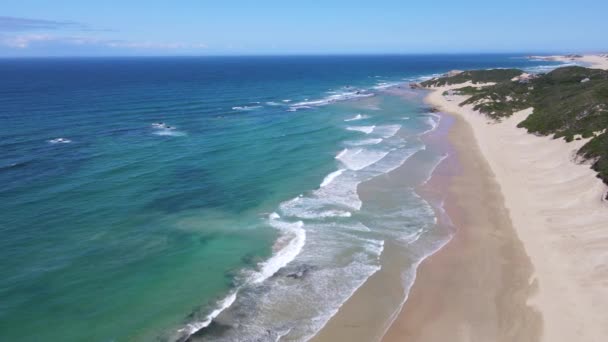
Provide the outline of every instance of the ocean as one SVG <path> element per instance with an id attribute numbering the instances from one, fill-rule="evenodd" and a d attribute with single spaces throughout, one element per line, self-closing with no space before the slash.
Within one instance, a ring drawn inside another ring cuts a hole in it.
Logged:
<path id="1" fill-rule="evenodd" d="M 387 240 L 417 255 L 403 271 L 403 282 L 412 282 L 416 264 L 449 238 L 449 233 L 436 231 L 436 209 L 415 192 L 446 155 L 426 148 L 421 136 L 437 127 L 439 118 L 422 101 L 424 93 L 407 90 L 407 83 L 456 69 L 515 67 L 536 71 L 553 69 L 557 63 L 534 61 L 512 55 L 415 55 L 407 56 L 328 56 L 2 59 L 0 67 L 0 341 L 175 341 L 179 340 L 248 341 L 304 341 L 314 336 L 365 281 L 381 268 L 380 258 Z M 420 162 L 408 164 L 404 183 L 389 189 L 379 186 L 360 197 L 359 186 L 387 175 L 418 154 Z"/>

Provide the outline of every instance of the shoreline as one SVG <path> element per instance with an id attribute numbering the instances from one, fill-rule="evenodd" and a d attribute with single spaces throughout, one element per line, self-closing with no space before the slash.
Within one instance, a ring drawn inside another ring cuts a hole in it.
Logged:
<path id="1" fill-rule="evenodd" d="M 581 140 L 568 143 L 560 139 L 529 134 L 526 130 L 515 127 L 532 111 L 522 111 L 500 122 L 494 122 L 467 106 L 458 106 L 466 97 L 455 95 L 443 95 L 444 91 L 463 86 L 453 85 L 434 89 L 427 97 L 427 102 L 452 115 L 469 128 L 471 143 L 458 150 L 466 155 L 465 148 L 479 148 L 479 158 L 487 164 L 497 183 L 498 190 L 504 197 L 503 207 L 513 225 L 508 229 L 514 232 L 530 262 L 532 272 L 506 293 L 509 301 L 523 301 L 522 310 L 526 310 L 535 322 L 517 320 L 519 314 L 500 306 L 500 297 L 487 298 L 485 306 L 493 306 L 505 330 L 484 339 L 495 341 L 602 341 L 608 334 L 608 270 L 606 266 L 608 242 L 608 232 L 601 231 L 608 219 L 608 204 L 603 198 L 607 188 L 587 164 L 576 164 L 572 154 L 587 141 Z M 429 306 L 436 306 L 441 289 L 434 288 L 433 282 L 446 277 L 444 264 L 450 256 L 450 249 L 458 249 L 458 240 L 471 230 L 466 228 L 459 230 L 454 240 L 420 267 L 419 278 L 399 318 L 385 337 L 385 342 L 400 341 L 407 336 L 409 341 L 432 341 L 446 340 L 436 332 L 468 327 L 468 335 L 455 339 L 466 341 L 474 334 L 483 332 L 487 325 L 469 320 L 466 315 L 458 317 L 455 322 L 439 323 L 428 323 L 429 317 L 420 319 Z M 447 316 L 445 310 L 474 311 L 470 301 L 460 304 L 451 297 L 437 311 L 431 320 L 437 322 L 439 317 Z M 502 261 L 521 268 L 521 262 L 510 258 Z M 453 194 L 465 200 L 465 190 Z M 461 264 L 461 273 L 473 265 Z M 507 248 L 519 248 L 517 242 L 513 241 Z M 506 333 L 522 334 L 515 340 Z M 457 219 L 458 211 L 447 209 Z M 607 65 L 595 64 L 591 67 L 603 68 Z M 472 278 L 484 276 L 478 272 Z M 461 142 L 451 139 L 456 146 Z M 462 257 L 455 252 L 451 257 Z M 513 320 L 505 325 L 505 319 Z"/>
<path id="2" fill-rule="evenodd" d="M 528 280 L 532 272 L 531 264 L 513 227 L 499 186 L 491 169 L 478 146 L 471 127 L 463 118 L 447 112 L 454 121 L 447 139 L 455 152 L 450 157 L 444 171 L 434 176 L 435 182 L 444 184 L 447 194 L 444 207 L 457 230 L 453 238 L 447 245 L 424 261 L 418 269 L 418 277 L 401 312 L 382 340 L 386 342 L 416 341 L 535 341 L 540 334 L 541 322 L 538 313 L 527 305 L 527 298 L 536 289 Z"/>
<path id="3" fill-rule="evenodd" d="M 453 122 L 449 116 L 442 114 L 436 128 L 421 134 L 420 138 L 427 148 L 414 155 L 398 168 L 383 176 L 362 184 L 358 191 L 361 197 L 376 200 L 373 194 L 377 188 L 386 188 L 388 193 L 394 192 L 411 171 L 410 165 L 420 163 L 426 152 L 436 153 L 440 151 L 449 154 L 435 164 L 423 183 L 414 186 L 415 193 L 429 203 L 437 219 L 434 229 L 421 235 L 418 241 L 419 245 L 414 244 L 406 248 L 401 244 L 387 240 L 381 258 L 381 269 L 367 280 L 339 309 L 323 328 L 309 341 L 313 342 L 334 341 L 367 342 L 381 340 L 398 316 L 407 299 L 407 295 L 416 282 L 417 269 L 424 261 L 446 246 L 453 237 L 453 225 L 443 209 L 444 193 L 441 189 L 443 185 L 444 177 L 438 182 L 436 176 L 449 171 L 444 166 L 453 152 L 447 143 L 446 136 Z M 387 183 L 394 183 L 393 187 L 387 187 Z M 404 95 L 399 92 L 393 95 L 399 96 Z M 411 281 L 404 281 L 404 276 Z"/>

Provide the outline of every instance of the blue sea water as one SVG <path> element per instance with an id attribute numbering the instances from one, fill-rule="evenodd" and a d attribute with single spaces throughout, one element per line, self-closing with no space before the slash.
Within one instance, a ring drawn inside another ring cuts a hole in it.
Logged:
<path id="1" fill-rule="evenodd" d="M 317 332 L 358 287 L 380 267 L 379 259 L 386 239 L 402 241 L 404 247 L 435 226 L 435 217 L 429 205 L 410 188 L 400 193 L 399 206 L 387 214 L 385 205 L 363 201 L 357 193 L 358 185 L 394 170 L 425 147 L 419 136 L 437 124 L 419 97 L 396 96 L 390 87 L 454 69 L 515 67 L 544 71 L 556 64 L 505 55 L 438 55 L 430 56 L 366 56 L 5 59 L 0 61 L 0 324 L 0 341 L 139 341 L 183 339 L 195 332 L 211 340 L 306 340 Z M 418 171 L 431 172 L 427 164 Z"/>

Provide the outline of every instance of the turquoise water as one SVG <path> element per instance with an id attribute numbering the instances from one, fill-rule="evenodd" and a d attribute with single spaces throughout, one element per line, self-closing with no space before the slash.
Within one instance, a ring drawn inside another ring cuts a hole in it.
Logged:
<path id="1" fill-rule="evenodd" d="M 379 267 L 378 259 L 385 239 L 400 239 L 406 244 L 434 227 L 434 216 L 427 203 L 406 189 L 395 212 L 382 212 L 384 207 L 360 201 L 357 185 L 394 169 L 425 146 L 418 137 L 437 123 L 418 95 L 397 96 L 389 91 L 393 85 L 453 69 L 511 66 L 540 68 L 547 64 L 504 55 L 488 56 L 414 56 L 254 57 L 0 60 L 0 105 L 0 233 L 0 339 L 15 341 L 139 341 L 179 339 L 199 330 L 199 335 L 213 340 L 278 339 L 304 340 L 316 332 L 348 297 Z M 216 309 L 233 304 L 219 316 Z"/>

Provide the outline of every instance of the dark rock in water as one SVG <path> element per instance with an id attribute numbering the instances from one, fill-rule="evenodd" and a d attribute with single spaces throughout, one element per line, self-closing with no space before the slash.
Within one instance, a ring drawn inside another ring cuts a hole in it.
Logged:
<path id="1" fill-rule="evenodd" d="M 254 266 L 263 261 L 264 261 L 264 258 L 254 253 L 249 253 L 240 258 L 242 259 L 241 260 L 245 265 L 250 266 Z"/>
<path id="2" fill-rule="evenodd" d="M 431 107 L 423 106 L 425 107 L 420 107 L 419 111 L 422 112 L 417 116 L 427 116 L 429 112 L 430 113 L 435 113 L 440 112 L 440 109 L 436 107 Z"/>
<path id="3" fill-rule="evenodd" d="M 409 85 L 410 89 L 423 89 L 424 87 L 419 83 L 410 83 Z"/>
<path id="4" fill-rule="evenodd" d="M 307 264 L 299 266 L 294 270 L 292 270 L 288 273 L 285 276 L 289 278 L 296 279 L 300 279 L 305 277 L 310 272 L 317 268 L 311 265 L 305 265 Z"/>
<path id="5" fill-rule="evenodd" d="M 199 236 L 198 240 L 199 244 L 203 245 L 204 246 L 208 245 L 211 242 L 216 239 L 221 235 L 218 233 L 212 232 L 214 233 L 207 233 L 203 235 Z"/>

